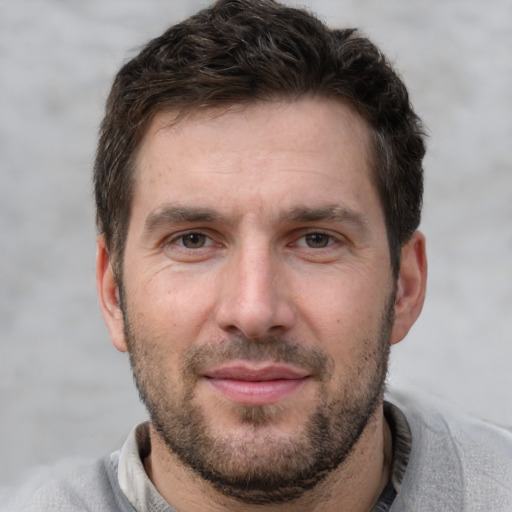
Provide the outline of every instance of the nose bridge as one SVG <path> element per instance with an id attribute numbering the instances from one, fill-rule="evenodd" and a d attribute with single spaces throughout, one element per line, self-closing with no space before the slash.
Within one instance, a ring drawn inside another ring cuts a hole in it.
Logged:
<path id="1" fill-rule="evenodd" d="M 225 331 L 237 331 L 250 338 L 256 338 L 288 329 L 293 321 L 293 312 L 286 296 L 286 285 L 285 280 L 280 272 L 280 262 L 270 245 L 263 237 L 258 238 L 254 237 L 239 244 L 232 254 L 226 269 L 225 282 L 223 283 L 219 309 L 219 324 Z"/>
<path id="2" fill-rule="evenodd" d="M 240 250 L 237 260 L 237 275 L 236 283 L 238 287 L 237 293 L 239 301 L 241 305 L 249 306 L 254 303 L 259 304 L 263 307 L 265 305 L 270 305 L 274 299 L 274 287 L 276 283 L 276 264 L 269 248 L 262 243 L 249 244 Z"/>

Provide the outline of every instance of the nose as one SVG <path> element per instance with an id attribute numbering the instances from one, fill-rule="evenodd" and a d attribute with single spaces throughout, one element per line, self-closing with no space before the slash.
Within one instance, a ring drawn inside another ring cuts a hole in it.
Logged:
<path id="1" fill-rule="evenodd" d="M 293 326 L 295 319 L 295 313 L 289 292 L 282 262 L 267 246 L 258 247 L 252 246 L 241 249 L 231 256 L 223 274 L 223 280 L 219 288 L 219 300 L 216 311 L 216 318 L 218 326 L 223 330 L 232 334 L 240 334 L 253 339 L 261 338 L 265 336 L 282 334 L 287 331 Z"/>

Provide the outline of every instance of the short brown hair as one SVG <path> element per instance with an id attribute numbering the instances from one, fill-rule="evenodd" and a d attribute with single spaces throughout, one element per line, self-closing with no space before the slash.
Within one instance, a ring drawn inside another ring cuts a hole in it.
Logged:
<path id="1" fill-rule="evenodd" d="M 106 103 L 106 112 L 101 128 L 94 173 L 98 231 L 104 235 L 117 273 L 121 273 L 124 248 L 129 223 L 134 176 L 134 163 L 139 145 L 155 113 L 171 110 L 183 115 L 194 110 L 227 104 L 286 99 L 293 100 L 308 95 L 341 99 L 350 103 L 369 122 L 373 137 L 373 161 L 372 177 L 380 198 L 385 217 L 393 272 L 398 275 L 401 247 L 408 241 L 420 222 L 423 188 L 422 160 L 425 152 L 421 122 L 413 110 L 404 84 L 377 47 L 355 29 L 331 30 L 310 13 L 283 5 L 271 0 L 220 0 L 211 7 L 201 11 L 152 40 L 118 72 Z"/>

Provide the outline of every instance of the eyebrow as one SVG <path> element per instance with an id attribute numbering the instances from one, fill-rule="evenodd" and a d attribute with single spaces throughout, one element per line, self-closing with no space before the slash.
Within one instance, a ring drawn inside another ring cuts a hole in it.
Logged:
<path id="1" fill-rule="evenodd" d="M 282 212 L 278 215 L 279 222 L 306 223 L 310 223 L 322 221 L 339 222 L 351 224 L 360 229 L 367 229 L 369 224 L 365 215 L 361 213 L 339 205 L 334 204 L 321 207 L 316 207 L 298 206 Z M 145 222 L 144 232 L 148 235 L 163 228 L 172 224 L 181 223 L 211 223 L 215 222 L 226 223 L 227 221 L 223 215 L 213 209 L 201 207 L 194 207 L 175 205 L 167 205 L 151 213 L 147 218 Z"/>
<path id="2" fill-rule="evenodd" d="M 146 219 L 144 231 L 148 234 L 154 232 L 163 227 L 173 224 L 183 222 L 202 222 L 209 223 L 222 220 L 222 216 L 217 212 L 208 208 L 202 208 L 188 207 L 172 205 L 168 205 L 150 214 Z"/>
<path id="3" fill-rule="evenodd" d="M 323 207 L 315 208 L 305 207 L 295 207 L 279 215 L 283 220 L 287 220 L 293 222 L 315 222 L 324 221 L 341 222 L 351 224 L 359 228 L 367 228 L 369 224 L 367 217 L 364 214 L 339 205 L 334 204 Z"/>

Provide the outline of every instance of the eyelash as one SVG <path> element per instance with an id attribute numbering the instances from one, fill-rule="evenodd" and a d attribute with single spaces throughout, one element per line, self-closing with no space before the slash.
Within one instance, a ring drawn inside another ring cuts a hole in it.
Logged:
<path id="1" fill-rule="evenodd" d="M 336 243 L 338 239 L 332 235 L 321 231 L 313 231 L 302 234 L 295 243 L 296 246 L 316 250 L 325 249 Z M 308 243 L 313 241 L 313 237 L 322 237 L 323 241 L 326 241 L 325 245 L 321 243 L 320 246 L 313 247 Z M 302 240 L 304 240 L 304 245 L 298 243 Z"/>
<path id="2" fill-rule="evenodd" d="M 181 242 L 180 246 L 190 250 L 194 250 L 202 248 L 206 246 L 210 246 L 212 244 L 207 242 L 212 240 L 206 235 L 202 233 L 198 232 L 192 232 L 181 235 L 176 239 L 174 240 L 178 241 L 182 241 Z M 201 244 L 197 247 L 189 247 L 186 245 L 186 241 L 191 242 L 193 246 L 197 243 Z M 191 237 L 199 237 L 199 241 L 194 241 Z"/>
<path id="3" fill-rule="evenodd" d="M 198 251 L 214 245 L 216 244 L 210 235 L 198 230 L 196 231 L 189 231 L 175 235 L 171 238 L 164 241 L 164 245 L 174 245 L 183 250 L 190 251 Z M 317 250 L 326 249 L 340 241 L 338 237 L 322 231 L 311 231 L 309 232 L 304 232 L 298 237 L 294 241 L 290 246 L 300 247 L 306 249 L 310 249 Z M 201 237 L 203 243 L 197 247 L 187 247 L 185 240 L 194 236 Z M 322 237 L 326 244 L 315 247 L 311 247 L 310 243 L 313 237 Z"/>
<path id="4" fill-rule="evenodd" d="M 209 247 L 215 244 L 211 236 L 201 231 L 197 230 L 193 230 L 176 234 L 171 237 L 164 240 L 163 245 L 166 246 L 170 246 L 171 245 L 176 246 L 183 250 L 190 251 L 197 251 L 206 247 Z M 192 236 L 201 237 L 204 241 L 204 243 L 198 247 L 188 247 L 185 245 L 185 241 L 188 237 L 189 242 Z"/>

